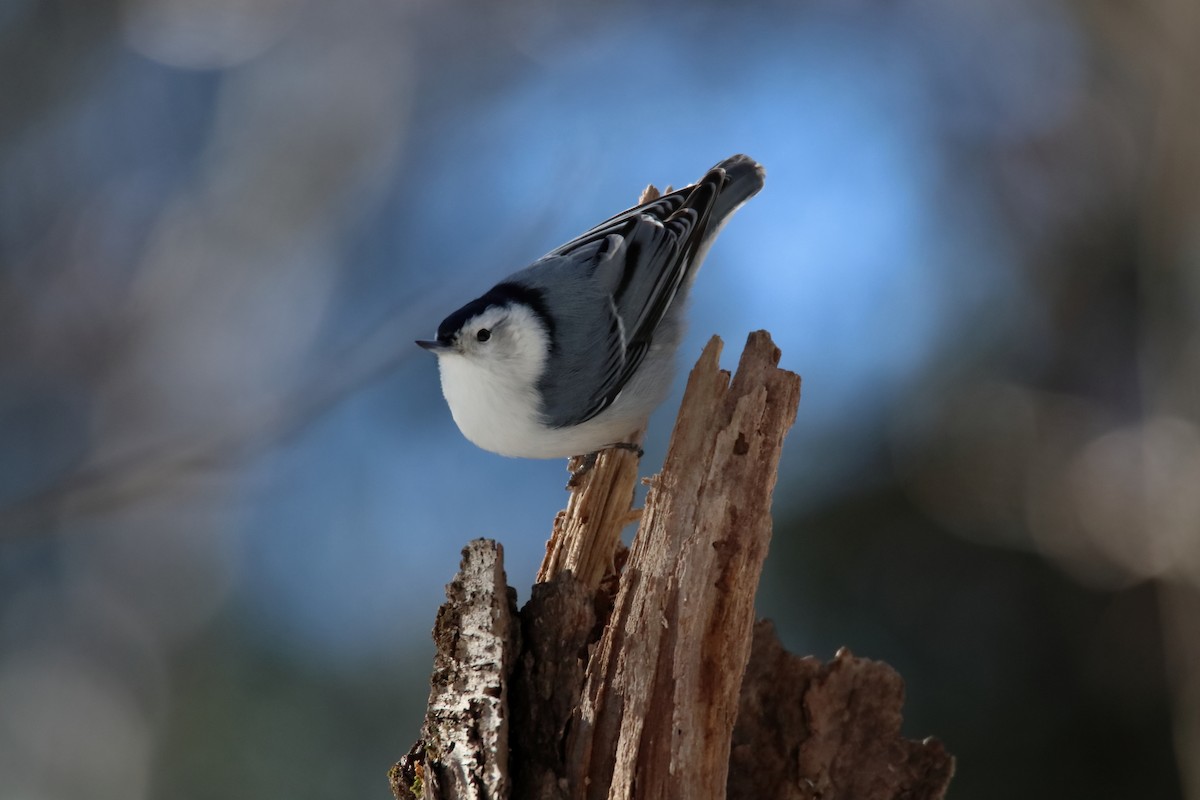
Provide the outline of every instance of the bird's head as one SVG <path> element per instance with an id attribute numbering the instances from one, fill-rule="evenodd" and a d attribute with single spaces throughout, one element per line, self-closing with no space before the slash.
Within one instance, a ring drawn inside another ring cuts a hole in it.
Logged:
<path id="1" fill-rule="evenodd" d="M 513 291 L 502 284 L 487 294 L 469 303 L 448 316 L 439 326 L 435 340 L 417 341 L 418 345 L 443 359 L 464 359 L 476 367 L 499 373 L 510 373 L 512 377 L 534 380 L 540 375 L 551 348 L 551 327 L 535 296 L 527 290 Z"/>

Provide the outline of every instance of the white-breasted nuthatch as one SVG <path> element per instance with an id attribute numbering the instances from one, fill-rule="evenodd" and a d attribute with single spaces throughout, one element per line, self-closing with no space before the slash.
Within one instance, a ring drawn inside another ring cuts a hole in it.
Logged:
<path id="1" fill-rule="evenodd" d="M 622 440 L 641 428 L 668 393 L 674 374 L 674 356 L 682 338 L 684 305 L 694 277 L 708 249 L 726 220 L 763 186 L 765 171 L 746 155 L 736 155 L 719 162 L 696 183 L 621 212 L 502 281 L 485 294 L 449 315 L 438 328 L 436 340 L 416 343 L 438 356 L 443 391 L 456 423 L 466 438 L 481 448 L 507 456 L 547 458 L 589 454 L 610 446 L 628 445 Z"/>

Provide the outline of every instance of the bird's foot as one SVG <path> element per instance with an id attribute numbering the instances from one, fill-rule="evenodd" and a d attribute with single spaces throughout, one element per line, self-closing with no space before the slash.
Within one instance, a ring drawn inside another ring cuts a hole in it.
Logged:
<path id="1" fill-rule="evenodd" d="M 644 455 L 644 451 L 638 444 L 629 442 L 618 442 L 600 450 L 576 457 L 580 459 L 580 464 L 571 471 L 571 476 L 566 487 L 569 491 L 578 488 L 582 483 L 584 476 L 594 468 L 600 453 L 605 449 L 620 449 L 635 453 L 638 460 Z"/>
<path id="2" fill-rule="evenodd" d="M 620 449 L 635 453 L 638 459 L 644 456 L 644 451 L 639 444 L 630 442 L 619 442 L 609 446 L 614 449 Z M 597 453 L 591 455 L 599 455 Z"/>

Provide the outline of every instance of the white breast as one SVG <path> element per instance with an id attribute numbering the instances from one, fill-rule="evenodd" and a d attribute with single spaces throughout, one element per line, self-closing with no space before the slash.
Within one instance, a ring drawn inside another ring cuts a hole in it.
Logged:
<path id="1" fill-rule="evenodd" d="M 539 398 L 536 392 L 536 375 L 531 378 L 516 371 L 508 372 L 490 369 L 467 357 L 455 354 L 447 354 L 439 359 L 442 389 L 455 421 L 466 438 L 483 449 L 509 456 L 539 457 L 529 453 L 530 446 L 545 435 L 538 413 Z"/>
<path id="2" fill-rule="evenodd" d="M 519 305 L 490 309 L 478 318 L 477 327 L 500 326 L 489 345 L 479 345 L 468 339 L 465 353 L 452 351 L 440 354 L 439 363 L 443 392 L 456 423 L 466 438 L 483 449 L 509 456 L 538 457 L 539 444 L 549 432 L 541 423 L 541 402 L 536 387 L 545 365 L 549 344 L 546 332 L 529 309 Z"/>
<path id="3" fill-rule="evenodd" d="M 623 394 L 615 403 L 598 416 L 581 424 L 565 428 L 549 428 L 541 422 L 535 379 L 529 380 L 518 372 L 493 371 L 480 367 L 476 361 L 460 355 L 448 354 L 439 359 L 443 391 L 456 423 L 466 438 L 480 448 L 506 456 L 530 458 L 555 458 L 586 454 L 625 440 L 642 427 L 669 387 L 671 368 L 659 357 L 649 373 L 655 386 L 640 387 L 633 395 Z M 635 380 L 648 377 L 645 370 Z"/>
<path id="4" fill-rule="evenodd" d="M 542 327 L 533 320 L 528 311 L 517 306 L 509 310 L 510 324 L 507 340 L 486 351 L 472 349 L 470 353 L 446 352 L 439 355 L 442 389 L 454 419 L 464 436 L 480 448 L 506 456 L 533 458 L 552 458 L 586 454 L 624 440 L 644 425 L 651 411 L 660 403 L 670 385 L 674 346 L 652 348 L 626 391 L 605 411 L 582 424 L 561 428 L 546 427 L 541 418 L 541 399 L 536 387 L 545 367 L 548 340 Z"/>

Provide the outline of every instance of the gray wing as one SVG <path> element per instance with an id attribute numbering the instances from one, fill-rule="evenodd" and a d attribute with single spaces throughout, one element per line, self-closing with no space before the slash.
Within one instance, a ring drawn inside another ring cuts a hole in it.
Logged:
<path id="1" fill-rule="evenodd" d="M 610 406 L 630 380 L 650 350 L 660 324 L 686 291 L 711 239 L 727 217 L 763 187 L 764 169 L 747 156 L 737 155 L 718 163 L 697 183 L 619 213 L 543 257 L 522 274 L 522 281 L 550 295 L 556 324 L 555 343 L 540 386 L 546 423 L 562 428 L 588 421 Z M 576 271 L 585 271 L 586 281 Z"/>
<path id="2" fill-rule="evenodd" d="M 584 397 L 559 380 L 542 386 L 549 423 L 560 427 L 583 423 L 609 407 L 639 367 L 653 343 L 655 331 L 688 282 L 695 256 L 706 232 L 715 199 L 726 178 L 722 170 L 714 169 L 694 186 L 622 213 L 548 254 L 575 265 L 587 264 L 599 296 L 589 300 L 598 305 L 585 314 L 590 329 L 604 332 L 599 340 L 577 346 L 578 354 L 562 353 L 564 359 L 575 355 L 588 363 L 558 364 L 550 372 L 556 376 L 571 375 L 575 386 L 591 388 Z"/>

